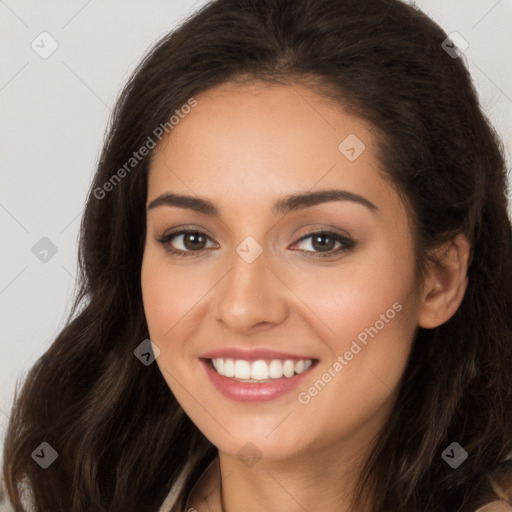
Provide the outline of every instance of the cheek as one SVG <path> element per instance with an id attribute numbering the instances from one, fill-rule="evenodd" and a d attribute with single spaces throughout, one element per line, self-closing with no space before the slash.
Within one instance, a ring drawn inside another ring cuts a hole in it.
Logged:
<path id="1" fill-rule="evenodd" d="M 297 295 L 315 312 L 318 337 L 322 339 L 326 350 L 319 372 L 321 382 L 311 381 L 302 388 L 304 392 L 301 403 L 315 402 L 312 408 L 319 414 L 331 404 L 341 399 L 354 414 L 354 419 L 360 414 L 362 418 L 381 405 L 396 387 L 405 369 L 416 327 L 417 313 L 413 253 L 405 248 L 401 253 L 395 250 L 392 244 L 373 245 L 372 250 L 340 265 L 338 269 L 315 274 L 314 279 L 297 280 L 293 285 Z M 341 420 L 335 413 L 336 421 Z"/>
<path id="2" fill-rule="evenodd" d="M 309 277 L 289 277 L 294 280 L 291 285 L 303 302 L 310 307 L 327 330 L 322 329 L 330 339 L 337 340 L 329 345 L 334 352 L 345 348 L 346 344 L 361 334 L 360 339 L 364 340 L 366 330 L 376 325 L 378 332 L 404 328 L 403 321 L 406 316 L 405 325 L 411 323 L 415 307 L 413 302 L 415 295 L 414 259 L 411 251 L 396 251 L 392 244 L 383 243 L 372 245 L 371 250 L 363 251 L 359 254 L 340 261 L 338 267 L 309 273 Z"/>
<path id="3" fill-rule="evenodd" d="M 154 341 L 171 338 L 174 327 L 190 312 L 202 295 L 198 282 L 193 279 L 193 275 L 183 267 L 173 267 L 161 256 L 148 251 L 144 258 L 141 271 L 141 284 L 145 315 L 150 333 Z"/>
<path id="4" fill-rule="evenodd" d="M 171 328 L 176 311 L 176 302 L 173 298 L 175 287 L 170 285 L 168 275 L 165 270 L 163 265 L 151 258 L 151 255 L 145 255 L 141 272 L 141 282 L 144 310 L 151 338 L 154 341 L 161 338 Z"/>
<path id="5" fill-rule="evenodd" d="M 414 280 L 412 260 L 408 262 L 390 257 L 386 260 L 382 252 L 379 264 L 359 266 L 354 265 L 339 271 L 335 279 L 330 275 L 316 281 L 317 285 L 314 292 L 304 287 L 298 292 L 307 304 L 314 305 L 314 310 L 322 322 L 316 322 L 327 352 L 315 376 L 298 390 L 297 400 L 303 408 L 302 412 L 323 424 L 322 436 L 332 441 L 338 438 L 342 432 L 348 433 L 366 422 L 384 408 L 388 407 L 405 369 L 416 327 L 416 307 L 413 294 Z"/>

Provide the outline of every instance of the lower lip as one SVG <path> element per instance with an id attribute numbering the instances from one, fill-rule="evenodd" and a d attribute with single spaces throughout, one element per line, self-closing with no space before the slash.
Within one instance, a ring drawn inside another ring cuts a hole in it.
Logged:
<path id="1" fill-rule="evenodd" d="M 235 401 L 248 402 L 263 402 L 275 399 L 289 393 L 298 386 L 316 365 L 317 361 L 313 361 L 313 364 L 306 370 L 289 378 L 282 378 L 260 383 L 241 382 L 221 375 L 211 366 L 209 360 L 204 359 L 200 359 L 210 380 L 217 390 L 226 397 Z"/>

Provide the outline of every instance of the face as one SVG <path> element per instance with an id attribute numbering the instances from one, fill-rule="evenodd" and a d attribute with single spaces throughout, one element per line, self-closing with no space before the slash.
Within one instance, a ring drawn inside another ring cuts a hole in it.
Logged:
<path id="1" fill-rule="evenodd" d="M 412 237 L 405 208 L 393 187 L 380 176 L 375 144 L 370 127 L 305 87 L 255 83 L 242 85 L 224 84 L 196 96 L 197 105 L 155 150 L 149 173 L 147 204 L 147 235 L 141 274 L 144 307 L 151 340 L 161 350 L 156 362 L 179 403 L 201 431 L 222 453 L 233 454 L 249 449 L 266 458 L 282 460 L 322 452 L 336 454 L 336 446 L 364 446 L 389 415 L 411 347 L 418 316 L 418 306 Z M 313 195 L 323 191 L 338 191 L 329 195 Z"/>

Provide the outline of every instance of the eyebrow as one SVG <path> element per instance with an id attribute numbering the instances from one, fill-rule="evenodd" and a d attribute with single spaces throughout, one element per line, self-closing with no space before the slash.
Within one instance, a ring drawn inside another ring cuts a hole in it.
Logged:
<path id="1" fill-rule="evenodd" d="M 273 204 L 272 211 L 273 215 L 283 214 L 313 206 L 327 202 L 338 201 L 347 201 L 357 203 L 366 207 L 375 214 L 379 211 L 378 207 L 366 198 L 357 194 L 343 190 L 331 189 L 333 190 L 322 190 L 313 192 L 299 193 L 286 196 L 278 200 Z M 219 216 L 219 209 L 210 201 L 202 198 L 171 193 L 164 193 L 155 199 L 148 205 L 147 211 L 162 206 L 173 206 L 196 211 L 208 215 Z"/>

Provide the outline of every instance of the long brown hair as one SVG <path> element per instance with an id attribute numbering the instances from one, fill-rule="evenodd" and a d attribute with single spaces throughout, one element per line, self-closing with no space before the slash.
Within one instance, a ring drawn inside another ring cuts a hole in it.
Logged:
<path id="1" fill-rule="evenodd" d="M 13 407 L 5 442 L 3 468 L 8 494 L 16 512 L 24 510 L 19 494 L 25 486 L 38 512 L 157 511 L 187 461 L 195 462 L 181 496 L 185 495 L 217 450 L 186 416 L 155 364 L 144 366 L 134 355 L 135 348 L 149 336 L 141 302 L 140 271 L 145 239 L 145 207 L 149 158 L 140 159 L 114 187 L 104 185 L 176 110 L 209 87 L 242 77 L 282 82 L 306 80 L 318 92 L 336 98 L 344 108 L 369 122 L 379 135 L 379 158 L 385 174 L 408 202 L 417 248 L 417 264 L 423 270 L 434 247 L 458 233 L 465 233 L 472 245 L 468 287 L 461 306 L 451 319 L 436 329 L 418 329 L 394 410 L 365 466 L 353 504 L 362 503 L 364 493 L 375 497 L 374 512 L 393 511 L 447 512 L 473 510 L 498 492 L 512 500 L 508 457 L 512 450 L 512 240 L 507 208 L 505 165 L 501 143 L 479 107 L 477 96 L 462 58 L 452 58 L 441 45 L 448 35 L 422 12 L 397 0 L 218 0 L 207 5 L 155 45 L 136 69 L 117 101 L 86 205 L 80 229 L 79 276 L 75 302 L 65 327 L 27 375 Z M 442 459 L 443 450 L 456 440 L 469 454 L 467 461 L 454 470 Z M 44 441 L 57 451 L 58 459 L 44 471 L 30 455 Z"/>

